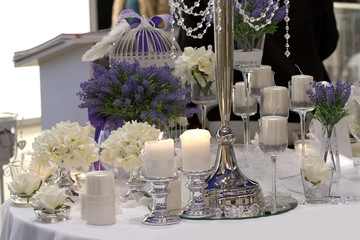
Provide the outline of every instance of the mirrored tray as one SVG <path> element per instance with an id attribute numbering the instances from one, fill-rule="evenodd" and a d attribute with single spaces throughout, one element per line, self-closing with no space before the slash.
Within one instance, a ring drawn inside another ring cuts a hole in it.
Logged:
<path id="1" fill-rule="evenodd" d="M 288 195 L 285 195 L 279 194 L 277 200 L 278 198 L 278 202 L 285 204 L 289 207 L 285 208 L 284 208 L 277 211 L 269 211 L 263 208 L 258 211 L 257 210 L 257 214 L 247 215 L 240 214 L 243 212 L 241 208 L 242 207 L 237 207 L 235 206 L 232 208 L 233 212 L 229 212 L 229 208 L 228 207 L 226 208 L 228 212 L 226 212 L 222 211 L 220 207 L 217 209 L 215 209 L 216 215 L 211 217 L 197 218 L 190 218 L 180 215 L 181 218 L 197 220 L 217 220 L 246 219 L 264 217 L 276 215 L 280 214 L 285 213 L 294 209 L 298 206 L 298 201 L 294 198 Z M 265 201 L 264 206 L 268 206 L 270 197 L 265 196 Z M 180 212 L 184 209 L 182 209 L 176 212 Z"/>

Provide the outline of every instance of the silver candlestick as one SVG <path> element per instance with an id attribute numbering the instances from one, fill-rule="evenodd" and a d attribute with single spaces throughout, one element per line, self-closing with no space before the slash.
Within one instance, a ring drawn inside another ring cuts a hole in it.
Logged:
<path id="1" fill-rule="evenodd" d="M 262 213 L 261 209 L 264 203 L 263 193 L 258 183 L 247 178 L 240 170 L 237 164 L 233 148 L 233 144 L 235 141 L 235 135 L 229 126 L 231 109 L 231 100 L 233 80 L 233 47 L 234 43 L 233 34 L 233 24 L 234 8 L 233 1 L 225 0 L 214 0 L 213 13 L 214 11 L 214 24 L 216 63 L 216 74 L 219 106 L 221 119 L 221 126 L 217 133 L 216 137 L 218 142 L 218 151 L 214 167 L 215 171 L 206 181 L 208 185 L 205 189 L 205 201 L 212 207 L 217 209 L 218 217 L 222 218 L 241 217 L 249 217 L 261 215 Z"/>

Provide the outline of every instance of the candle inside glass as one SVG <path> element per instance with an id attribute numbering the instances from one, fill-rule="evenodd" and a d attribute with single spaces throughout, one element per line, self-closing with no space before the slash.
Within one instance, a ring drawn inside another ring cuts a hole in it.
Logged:
<path id="1" fill-rule="evenodd" d="M 273 145 L 271 146 L 280 145 L 284 145 L 288 143 L 287 122 L 287 118 L 280 116 L 265 116 L 260 119 L 261 131 L 261 142 L 266 145 Z"/>
<path id="2" fill-rule="evenodd" d="M 288 117 L 289 111 L 289 101 L 288 90 L 286 87 L 278 86 L 269 86 L 271 87 L 266 87 L 262 89 L 261 90 L 261 105 L 260 103 L 261 111 L 261 116 L 276 115 L 281 116 Z"/>
<path id="3" fill-rule="evenodd" d="M 183 171 L 203 171 L 211 169 L 210 156 L 210 141 L 211 135 L 209 131 L 204 129 L 192 129 L 184 132 L 180 137 L 181 141 L 182 155 L 182 167 Z"/>
<path id="4" fill-rule="evenodd" d="M 245 83 L 243 82 L 238 82 L 235 84 L 234 101 L 235 105 L 238 106 L 242 107 L 246 107 L 246 100 Z M 252 106 L 257 103 L 257 99 L 254 97 L 250 96 L 249 99 L 249 106 Z"/>
<path id="5" fill-rule="evenodd" d="M 144 152 L 142 157 L 143 163 L 143 169 L 147 177 L 161 178 L 164 177 L 173 177 L 175 168 L 174 147 L 174 139 L 166 139 L 164 140 L 146 141 L 144 147 Z"/>
<path id="6" fill-rule="evenodd" d="M 313 77 L 308 75 L 294 75 L 293 77 L 292 75 L 291 82 L 292 87 L 291 90 L 291 97 L 293 102 L 309 102 L 310 100 L 306 93 L 306 90 L 310 89 L 313 87 L 309 84 L 312 82 L 313 82 Z"/>
<path id="7" fill-rule="evenodd" d="M 260 91 L 260 89 L 266 87 L 275 85 L 274 83 L 273 74 L 271 66 L 265 65 L 261 65 L 259 69 L 254 70 L 251 75 L 249 86 L 251 90 L 251 93 L 255 95 L 259 95 Z"/>

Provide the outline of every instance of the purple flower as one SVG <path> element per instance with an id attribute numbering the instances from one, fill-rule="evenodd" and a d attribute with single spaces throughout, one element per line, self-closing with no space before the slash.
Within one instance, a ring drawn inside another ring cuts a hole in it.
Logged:
<path id="1" fill-rule="evenodd" d="M 311 82 L 313 89 L 306 92 L 310 100 L 314 103 L 315 107 L 315 113 L 311 115 L 318 120 L 324 125 L 334 125 L 341 120 L 341 119 L 349 114 L 348 110 L 344 107 L 349 98 L 351 93 L 351 83 L 343 83 L 338 79 L 335 84 L 331 84 L 322 82 Z"/>
<path id="2" fill-rule="evenodd" d="M 131 63 L 124 61 L 120 62 L 110 59 L 110 69 L 97 64 L 93 64 L 94 77 L 80 84 L 81 90 L 77 94 L 81 101 L 79 108 L 88 108 L 89 113 L 98 114 L 105 116 L 115 114 L 132 116 L 138 119 L 141 119 L 150 123 L 165 122 L 169 119 L 184 116 L 189 117 L 196 112 L 196 108 L 188 108 L 187 104 L 192 100 L 184 95 L 191 91 L 189 88 L 183 88 L 181 84 L 180 78 L 174 76 L 168 66 L 162 67 L 151 66 L 149 67 L 141 67 L 137 61 Z"/>

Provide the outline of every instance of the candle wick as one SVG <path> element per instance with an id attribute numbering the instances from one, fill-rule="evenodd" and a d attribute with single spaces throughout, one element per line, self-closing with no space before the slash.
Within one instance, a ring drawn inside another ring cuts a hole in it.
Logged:
<path id="1" fill-rule="evenodd" d="M 300 68 L 296 63 L 295 65 L 298 69 L 301 74 L 302 76 L 303 74 Z"/>
<path id="2" fill-rule="evenodd" d="M 160 141 L 162 139 L 164 132 L 161 132 L 157 140 Z"/>
<path id="3" fill-rule="evenodd" d="M 273 113 L 273 115 L 274 117 L 276 113 L 280 107 L 280 105 L 278 105 Z"/>

